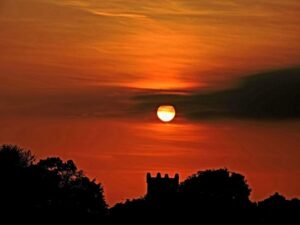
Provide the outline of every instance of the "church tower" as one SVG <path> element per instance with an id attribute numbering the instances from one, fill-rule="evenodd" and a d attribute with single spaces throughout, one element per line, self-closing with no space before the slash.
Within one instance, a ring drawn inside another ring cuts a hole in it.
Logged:
<path id="1" fill-rule="evenodd" d="M 168 174 L 166 174 L 163 178 L 159 172 L 156 177 L 152 177 L 150 173 L 147 173 L 147 193 L 146 198 L 156 200 L 161 200 L 170 198 L 176 194 L 178 190 L 179 184 L 179 175 L 177 174 L 176 173 L 174 178 L 170 178 Z"/>

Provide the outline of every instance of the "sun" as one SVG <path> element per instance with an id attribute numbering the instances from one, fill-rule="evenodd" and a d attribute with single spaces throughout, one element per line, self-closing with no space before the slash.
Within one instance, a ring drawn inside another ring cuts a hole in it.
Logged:
<path id="1" fill-rule="evenodd" d="M 158 107 L 157 111 L 157 115 L 160 120 L 164 122 L 168 122 L 172 121 L 175 117 L 176 113 L 174 106 L 170 105 L 162 105 Z"/>

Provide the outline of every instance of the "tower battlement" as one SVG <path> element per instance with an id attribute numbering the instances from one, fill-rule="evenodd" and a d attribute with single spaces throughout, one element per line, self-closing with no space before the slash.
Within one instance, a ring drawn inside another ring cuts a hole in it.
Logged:
<path id="1" fill-rule="evenodd" d="M 157 173 L 156 177 L 152 177 L 150 173 L 147 173 L 147 198 L 156 199 L 160 199 L 167 198 L 173 195 L 178 191 L 179 183 L 179 175 L 177 174 L 172 178 L 170 178 L 168 174 L 165 174 L 162 178 L 161 173 Z"/>

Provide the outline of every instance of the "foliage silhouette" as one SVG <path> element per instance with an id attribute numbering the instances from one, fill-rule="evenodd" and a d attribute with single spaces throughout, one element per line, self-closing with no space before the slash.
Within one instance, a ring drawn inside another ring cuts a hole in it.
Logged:
<path id="1" fill-rule="evenodd" d="M 107 206 L 104 199 L 102 186 L 84 175 L 82 171 L 78 171 L 74 162 L 70 160 L 65 162 L 58 158 L 49 158 L 42 160 L 35 164 L 34 159 L 30 152 L 22 149 L 16 146 L 11 146 L 5 145 L 0 148 L 0 178 L 1 182 L 0 193 L 0 208 L 3 215 L 15 215 L 14 219 L 23 218 L 29 218 L 25 215 L 35 214 L 53 221 L 62 221 L 75 222 L 79 220 L 92 221 L 103 221 L 107 213 Z"/>
<path id="2" fill-rule="evenodd" d="M 0 167 L 1 171 L 5 170 L 6 169 L 12 169 L 23 168 L 31 166 L 34 162 L 36 158 L 32 155 L 30 151 L 22 149 L 17 146 L 11 145 L 4 145 L 1 147 L 0 156 Z"/>
<path id="3" fill-rule="evenodd" d="M 178 178 L 172 181 L 176 182 L 176 190 L 173 185 L 170 193 L 165 193 L 169 186 L 163 191 L 156 191 L 149 195 L 136 199 L 128 200 L 123 203 L 119 203 L 109 209 L 105 201 L 102 186 L 84 175 L 82 171 L 78 169 L 72 160 L 64 161 L 56 157 L 50 157 L 36 162 L 35 158 L 30 151 L 11 145 L 3 145 L 0 149 L 0 215 L 2 220 L 9 218 L 11 223 L 14 221 L 46 223 L 54 222 L 77 223 L 81 221 L 85 223 L 113 224 L 120 223 L 138 224 L 163 222 L 172 223 L 195 223 L 212 224 L 216 223 L 245 224 L 271 224 L 275 223 L 290 224 L 298 224 L 300 220 L 298 215 L 300 211 L 300 200 L 296 199 L 289 200 L 277 193 L 259 203 L 251 202 L 249 198 L 251 191 L 244 177 L 240 174 L 223 169 L 200 171 L 189 177 L 178 186 Z M 154 180 L 151 185 L 158 184 L 160 189 L 164 184 L 169 185 L 167 175 L 162 182 Z"/>
<path id="4" fill-rule="evenodd" d="M 227 169 L 220 169 L 216 170 L 211 170 L 201 171 L 189 177 L 180 184 L 177 193 L 170 198 L 166 198 L 163 196 L 156 196 L 154 201 L 150 198 L 146 196 L 138 199 L 128 200 L 124 203 L 119 203 L 110 209 L 110 216 L 113 223 L 117 222 L 138 223 L 146 218 L 148 223 L 154 223 L 158 221 L 163 221 L 169 223 L 176 223 L 180 222 L 184 223 L 223 224 L 270 224 L 280 220 L 284 225 L 287 222 L 300 222 L 298 215 L 300 208 L 300 202 L 298 199 L 288 200 L 277 194 L 259 203 L 251 202 L 249 198 L 251 191 L 244 177 L 240 174 L 228 171 Z"/>
<path id="5" fill-rule="evenodd" d="M 235 173 L 231 173 L 226 169 L 221 169 L 217 170 L 213 170 L 201 171 L 196 174 L 189 177 L 183 182 L 180 186 L 179 192 L 189 201 L 193 201 L 209 199 L 209 201 L 224 202 L 230 202 L 234 201 L 249 202 L 249 196 L 251 191 L 242 175 Z"/>
<path id="6" fill-rule="evenodd" d="M 139 217 L 144 217 L 154 221 L 158 220 L 162 220 L 175 222 L 179 220 L 187 222 L 197 221 L 208 222 L 227 222 L 236 223 L 247 220 L 249 224 L 254 220 L 251 216 L 255 208 L 254 204 L 250 202 L 249 197 L 251 191 L 242 175 L 230 172 L 226 169 L 220 169 L 218 170 L 211 170 L 203 171 L 191 176 L 181 183 L 177 192 L 170 198 L 164 198 L 164 196 L 159 196 L 153 197 L 155 201 L 146 197 L 139 199 L 125 202 L 124 204 L 118 204 L 110 210 L 112 215 L 113 219 L 125 218 L 130 222 L 137 222 Z"/>
<path id="7" fill-rule="evenodd" d="M 278 193 L 275 193 L 275 194 L 264 200 L 258 203 L 259 221 L 262 224 L 281 224 L 296 224 L 297 220 L 299 224 L 300 201 L 299 199 L 286 200 L 286 198 Z"/>

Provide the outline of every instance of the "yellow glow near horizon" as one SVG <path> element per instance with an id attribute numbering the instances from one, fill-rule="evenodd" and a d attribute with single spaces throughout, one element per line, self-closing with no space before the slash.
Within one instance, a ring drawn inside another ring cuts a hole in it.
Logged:
<path id="1" fill-rule="evenodd" d="M 174 106 L 170 105 L 162 105 L 158 107 L 157 111 L 157 115 L 160 120 L 164 122 L 168 122 L 172 121 L 175 117 L 176 113 Z"/>

